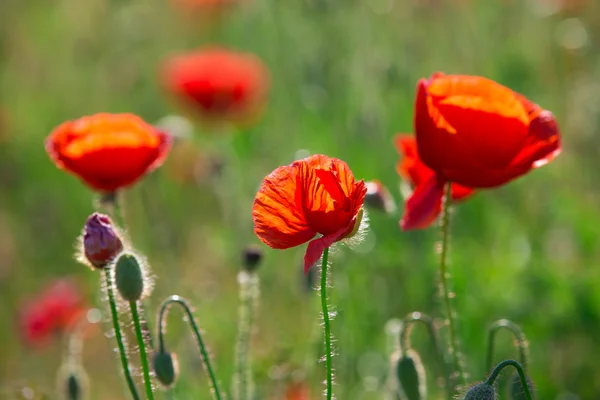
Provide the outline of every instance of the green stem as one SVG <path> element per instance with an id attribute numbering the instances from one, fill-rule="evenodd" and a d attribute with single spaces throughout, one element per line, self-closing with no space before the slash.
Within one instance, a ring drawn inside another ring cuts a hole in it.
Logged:
<path id="1" fill-rule="evenodd" d="M 457 373 L 461 384 L 465 384 L 465 379 L 460 360 L 459 349 L 457 337 L 453 310 L 451 304 L 451 298 L 449 286 L 450 274 L 447 270 L 447 262 L 446 262 L 449 244 L 449 215 L 451 199 L 451 182 L 447 182 L 443 203 L 441 221 L 441 229 L 442 237 L 440 261 L 440 266 L 441 282 L 446 315 L 448 321 L 449 335 L 449 349 L 455 374 Z"/>
<path id="2" fill-rule="evenodd" d="M 215 400 L 223 400 L 218 384 L 210 359 L 209 355 L 201 335 L 197 324 L 191 309 L 186 300 L 176 295 L 174 295 L 167 298 L 162 304 L 159 313 L 158 325 L 159 329 L 158 335 L 159 339 L 159 352 L 165 352 L 164 334 L 166 333 L 166 324 L 165 320 L 169 309 L 172 304 L 177 304 L 181 306 L 187 314 L 190 325 L 194 333 L 202 356 L 202 360 L 205 368 L 208 373 L 212 388 L 211 392 Z"/>
<path id="3" fill-rule="evenodd" d="M 500 319 L 502 320 L 495 321 L 489 329 L 488 334 L 488 344 L 486 360 L 486 367 L 490 369 L 493 367 L 493 359 L 496 333 L 503 328 L 510 330 L 514 336 L 517 342 L 517 346 L 519 350 L 520 362 L 524 369 L 527 365 L 527 341 L 524 334 L 518 325 L 507 319 Z"/>
<path id="4" fill-rule="evenodd" d="M 105 282 L 111 314 L 113 324 L 113 328 L 117 342 L 120 356 L 121 363 L 124 375 L 126 379 L 128 387 L 134 400 L 140 400 L 140 398 L 134 383 L 129 366 L 122 334 L 119 323 L 117 307 L 116 305 L 112 280 L 109 267 L 104 269 L 106 282 Z"/>
<path id="5" fill-rule="evenodd" d="M 485 383 L 491 386 L 495 383 L 494 382 L 500 373 L 505 367 L 510 365 L 514 367 L 517 371 L 519 375 L 525 396 L 527 400 L 532 400 L 532 398 L 524 371 L 523 366 L 515 360 L 505 360 L 496 366 L 488 378 Z"/>
<path id="6" fill-rule="evenodd" d="M 440 347 L 439 340 L 434 324 L 433 319 L 429 316 L 420 312 L 413 312 L 404 317 L 400 332 L 400 348 L 403 356 L 406 356 L 406 352 L 410 347 L 410 336 L 412 332 L 411 325 L 417 322 L 421 323 L 425 325 L 432 341 L 437 361 L 444 376 L 445 384 L 449 397 L 452 397 L 452 388 L 450 388 L 450 381 L 446 364 Z"/>
<path id="7" fill-rule="evenodd" d="M 322 258 L 321 283 L 320 291 L 323 320 L 325 341 L 326 359 L 326 374 L 327 400 L 331 400 L 333 397 L 333 380 L 332 357 L 331 334 L 329 311 L 327 300 L 327 266 L 329 248 L 325 248 Z"/>
<path id="8" fill-rule="evenodd" d="M 146 347 L 144 337 L 141 326 L 140 318 L 138 310 L 137 302 L 133 301 L 129 303 L 133 321 L 134 323 L 134 328 L 138 345 L 140 356 L 144 379 L 145 388 L 147 397 L 148 400 L 154 400 L 152 385 L 148 360 L 146 351 Z"/>
<path id="9" fill-rule="evenodd" d="M 254 306 L 258 295 L 258 277 L 254 272 L 241 271 L 238 276 L 238 280 L 240 285 L 240 304 L 238 326 L 238 337 L 236 345 L 235 383 L 236 387 L 235 398 L 239 400 L 249 400 L 249 380 L 251 383 L 251 369 L 248 362 L 248 355 L 249 341 L 252 327 Z"/>

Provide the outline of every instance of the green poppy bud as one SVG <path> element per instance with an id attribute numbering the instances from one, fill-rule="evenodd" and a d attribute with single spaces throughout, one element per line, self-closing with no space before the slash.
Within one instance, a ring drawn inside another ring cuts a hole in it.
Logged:
<path id="1" fill-rule="evenodd" d="M 137 256 L 129 253 L 123 253 L 118 258 L 115 265 L 115 281 L 117 289 L 123 299 L 129 302 L 135 302 L 141 299 L 142 295 L 144 292 L 144 271 L 140 264 L 141 263 Z"/>
<path id="2" fill-rule="evenodd" d="M 468 390 L 465 395 L 464 400 L 496 400 L 497 398 L 496 393 L 496 389 L 492 386 L 486 383 L 479 383 Z"/>
<path id="3" fill-rule="evenodd" d="M 166 388 L 171 387 L 175 382 L 177 378 L 178 374 L 178 365 L 177 358 L 175 354 L 168 352 L 164 351 L 155 353 L 153 360 L 153 367 L 157 380 Z"/>
<path id="4" fill-rule="evenodd" d="M 396 365 L 396 369 L 399 385 L 399 393 L 402 400 L 424 400 L 427 396 L 425 370 L 418 354 L 413 350 L 409 348 L 404 356 L 400 357 Z"/>

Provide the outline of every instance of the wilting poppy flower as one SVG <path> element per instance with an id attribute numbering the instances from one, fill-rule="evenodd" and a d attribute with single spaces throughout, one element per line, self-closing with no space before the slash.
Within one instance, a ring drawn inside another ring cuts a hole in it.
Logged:
<path id="1" fill-rule="evenodd" d="M 354 235 L 361 222 L 363 213 L 363 204 L 367 189 L 363 180 L 356 182 L 347 164 L 341 160 L 323 155 L 315 155 L 278 168 L 265 178 L 255 198 L 252 213 L 254 224 L 254 231 L 262 242 L 275 249 L 286 249 L 308 242 L 318 234 L 323 235 L 309 243 L 304 259 L 304 268 L 305 274 L 321 256 L 324 250 L 336 242 Z"/>
<path id="2" fill-rule="evenodd" d="M 19 322 L 22 337 L 28 344 L 43 344 L 53 333 L 64 331 L 71 329 L 85 310 L 83 298 L 77 287 L 74 283 L 65 279 L 54 282 L 43 290 L 40 294 L 29 300 L 20 311 Z"/>
<path id="3" fill-rule="evenodd" d="M 169 150 L 171 141 L 169 135 L 154 128 L 135 115 L 129 114 L 112 114 L 102 113 L 66 122 L 57 127 L 46 140 L 46 149 L 51 158 L 58 167 L 68 171 L 80 178 L 93 189 L 104 192 L 111 192 L 134 183 L 144 175 L 161 165 Z"/>
<path id="4" fill-rule="evenodd" d="M 268 84 L 268 72 L 259 59 L 252 55 L 218 48 L 207 48 L 184 54 L 174 56 L 165 62 L 162 73 L 163 83 L 166 89 L 187 107 L 198 114 L 201 118 L 211 121 L 247 122 L 258 114 L 263 106 L 266 96 Z"/>
<path id="5" fill-rule="evenodd" d="M 403 221 L 403 229 L 411 229 L 418 226 L 424 215 L 429 215 L 437 208 L 442 197 L 444 184 L 449 181 L 471 188 L 490 188 L 499 186 L 551 161 L 560 151 L 560 140 L 558 126 L 552 113 L 531 102 L 521 95 L 491 80 L 477 76 L 449 75 L 438 73 L 430 78 L 419 80 L 415 106 L 414 126 L 418 152 L 424 164 L 434 171 L 434 175 L 417 187 L 406 205 L 407 213 Z"/>
<path id="6" fill-rule="evenodd" d="M 435 175 L 434 171 L 425 165 L 419 157 L 416 141 L 414 135 L 405 135 L 399 134 L 394 139 L 394 143 L 397 150 L 402 156 L 401 160 L 397 164 L 396 169 L 401 178 L 408 182 L 414 190 L 429 181 Z M 437 206 L 428 210 L 429 213 L 419 213 L 419 208 L 407 209 L 401 223 L 403 229 L 420 229 L 425 228 L 431 224 L 441 212 L 441 197 L 437 199 Z M 473 189 L 453 183 L 452 186 L 452 201 L 462 200 L 474 193 Z M 411 224 L 407 228 L 405 226 L 405 220 Z M 411 215 L 416 211 L 416 215 Z"/>

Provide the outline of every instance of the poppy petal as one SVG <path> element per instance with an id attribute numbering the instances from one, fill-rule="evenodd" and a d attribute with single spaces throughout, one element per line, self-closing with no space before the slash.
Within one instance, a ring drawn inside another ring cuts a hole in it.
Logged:
<path id="1" fill-rule="evenodd" d="M 528 165 L 533 168 L 537 168 L 546 164 L 560 153 L 560 139 L 558 126 L 554 117 L 550 111 L 542 110 L 533 119 L 530 124 L 528 137 L 525 145 L 522 150 L 511 163 L 513 165 Z"/>
<path id="2" fill-rule="evenodd" d="M 297 182 L 299 178 L 300 168 L 298 162 L 291 165 L 279 167 L 269 175 L 265 179 L 255 198 L 252 213 L 254 224 L 254 230 L 260 240 L 272 248 L 285 249 L 305 243 L 316 235 L 315 231 L 311 230 L 306 221 L 301 208 L 297 206 L 299 200 L 299 192 Z"/>
<path id="3" fill-rule="evenodd" d="M 346 233 L 346 228 L 339 230 L 336 232 L 311 241 L 308 246 L 304 258 L 304 273 L 307 274 L 310 269 L 321 257 L 325 249 L 329 247 L 342 238 Z"/>
<path id="4" fill-rule="evenodd" d="M 407 201 L 405 205 L 405 211 L 402 219 L 400 223 L 400 228 L 404 231 L 415 229 L 422 229 L 428 227 L 437 217 L 441 211 L 441 205 L 443 194 L 444 182 L 439 180 L 435 175 L 423 184 L 418 186 Z"/>

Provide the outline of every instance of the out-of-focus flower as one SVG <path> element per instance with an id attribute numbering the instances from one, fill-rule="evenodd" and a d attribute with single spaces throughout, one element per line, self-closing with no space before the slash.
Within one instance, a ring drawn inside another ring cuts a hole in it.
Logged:
<path id="1" fill-rule="evenodd" d="M 161 165 L 170 148 L 171 139 L 169 135 L 156 129 L 137 116 L 130 114 L 113 114 L 101 113 L 66 122 L 57 127 L 46 140 L 46 149 L 50 157 L 57 166 L 77 176 L 93 189 L 103 192 L 113 192 L 134 183 L 147 173 Z"/>
<path id="2" fill-rule="evenodd" d="M 228 121 L 242 124 L 251 122 L 259 115 L 265 103 L 269 82 L 267 70 L 258 58 L 253 55 L 219 48 L 206 48 L 187 53 L 173 56 L 165 61 L 162 71 L 162 81 L 166 90 L 187 107 L 206 121 L 213 122 Z"/>
<path id="3" fill-rule="evenodd" d="M 20 311 L 19 320 L 20 333 L 26 343 L 31 344 L 41 344 L 47 341 L 53 333 L 70 330 L 85 311 L 84 300 L 76 285 L 71 281 L 67 279 L 63 279 L 54 282 L 48 286 L 40 293 L 27 301 Z"/>
<path id="4" fill-rule="evenodd" d="M 366 182 L 367 191 L 365 199 L 365 204 L 369 207 L 389 214 L 394 212 L 396 208 L 393 198 L 388 190 L 379 180 L 373 180 Z"/>
<path id="5" fill-rule="evenodd" d="M 254 224 L 254 231 L 262 242 L 275 249 L 287 249 L 310 241 L 304 257 L 305 274 L 321 256 L 324 250 L 335 242 L 354 236 L 362 220 L 364 199 L 367 191 L 364 181 L 355 182 L 354 176 L 346 163 L 338 159 L 322 155 L 314 155 L 285 166 L 279 167 L 265 178 L 255 198 L 252 213 Z M 311 241 L 318 234 L 323 236 Z"/>
<path id="6" fill-rule="evenodd" d="M 401 178 L 410 184 L 413 190 L 426 183 L 433 177 L 435 177 L 435 172 L 425 165 L 419 157 L 416 140 L 413 135 L 406 135 L 398 134 L 394 139 L 395 147 L 402 157 L 397 164 L 396 169 Z M 429 210 L 430 214 L 423 214 L 417 213 L 417 216 L 408 215 L 409 212 L 415 212 L 414 208 L 406 211 L 405 219 L 412 221 L 412 229 L 426 228 L 437 218 L 441 211 L 441 198 L 439 197 L 437 206 Z M 473 189 L 453 183 L 452 186 L 452 200 L 456 201 L 465 199 L 474 193 Z"/>
<path id="7" fill-rule="evenodd" d="M 308 387 L 305 382 L 301 381 L 293 381 L 288 384 L 286 389 L 285 396 L 285 400 L 310 400 L 310 391 Z"/>
<path id="8" fill-rule="evenodd" d="M 490 188 L 500 186 L 536 168 L 546 164 L 560 153 L 560 140 L 558 126 L 552 113 L 531 102 L 521 95 L 491 80 L 482 77 L 459 75 L 445 75 L 437 72 L 431 78 L 419 80 L 415 106 L 414 126 L 418 152 L 423 163 L 435 172 L 424 184 L 418 186 L 406 204 L 406 212 L 401 224 L 403 230 L 418 228 L 425 215 L 431 215 L 438 208 L 446 182 L 453 182 L 471 188 Z"/>
<path id="9" fill-rule="evenodd" d="M 83 252 L 86 259 L 96 268 L 105 268 L 123 249 L 123 245 L 108 216 L 98 213 L 94 213 L 88 219 L 85 225 L 83 235 Z"/>
<path id="10" fill-rule="evenodd" d="M 179 9 L 184 12 L 199 12 L 212 13 L 220 11 L 233 5 L 240 2 L 240 0 L 171 0 L 171 4 Z"/>

